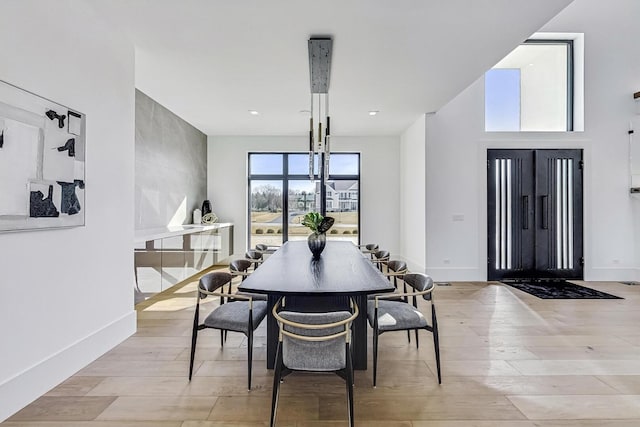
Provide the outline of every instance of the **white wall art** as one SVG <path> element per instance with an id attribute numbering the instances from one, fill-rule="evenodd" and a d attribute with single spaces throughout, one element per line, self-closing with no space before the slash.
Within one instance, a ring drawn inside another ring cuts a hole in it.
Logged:
<path id="1" fill-rule="evenodd" d="M 50 228 L 83 226 L 85 222 L 84 204 L 85 196 L 85 115 L 4 82 L 0 81 L 0 232 Z"/>

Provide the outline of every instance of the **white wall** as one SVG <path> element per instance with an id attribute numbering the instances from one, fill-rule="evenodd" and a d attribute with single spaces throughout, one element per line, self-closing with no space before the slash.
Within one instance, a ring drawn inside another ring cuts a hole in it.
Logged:
<path id="1" fill-rule="evenodd" d="M 425 202 L 426 190 L 426 167 L 426 115 L 422 115 L 400 136 L 400 237 L 401 253 L 411 271 L 425 272 L 426 263 L 426 206 Z"/>
<path id="2" fill-rule="evenodd" d="M 400 200 L 399 181 L 399 139 L 394 137 L 334 137 L 332 139 L 332 149 L 336 152 L 361 152 L 361 223 L 360 234 L 362 243 L 374 242 L 394 254 L 399 254 L 399 204 Z M 279 137 L 275 136 L 255 137 L 232 137 L 208 136 L 208 196 L 212 204 L 212 208 L 222 222 L 234 222 L 234 249 L 236 254 L 244 254 L 247 244 L 247 160 L 249 152 L 303 152 L 308 146 L 308 140 L 303 137 Z"/>
<path id="3" fill-rule="evenodd" d="M 485 280 L 487 252 L 486 199 L 486 148 L 583 148 L 586 165 L 584 175 L 584 204 L 585 280 L 620 280 L 637 278 L 636 237 L 640 223 L 640 198 L 629 195 L 627 128 L 634 113 L 632 94 L 640 89 L 640 53 L 638 47 L 640 32 L 636 17 L 640 16 L 640 2 L 633 0 L 614 0 L 604 3 L 594 0 L 576 0 L 539 31 L 584 33 L 585 131 L 572 133 L 484 133 L 483 128 L 484 83 L 482 77 L 434 115 L 427 118 L 427 233 L 429 237 L 427 251 L 427 271 L 438 280 Z M 452 221 L 453 214 L 464 214 L 464 221 Z"/>
<path id="4" fill-rule="evenodd" d="M 84 113 L 87 119 L 86 195 L 86 226 L 78 228 L 0 234 L 0 341 L 0 420 L 4 419 L 121 341 L 135 330 L 135 313 L 133 309 L 133 187 L 134 139 L 134 48 L 120 39 L 112 29 L 105 26 L 82 2 L 71 0 L 48 2 L 33 0 L 5 0 L 0 3 L 0 79 Z"/>

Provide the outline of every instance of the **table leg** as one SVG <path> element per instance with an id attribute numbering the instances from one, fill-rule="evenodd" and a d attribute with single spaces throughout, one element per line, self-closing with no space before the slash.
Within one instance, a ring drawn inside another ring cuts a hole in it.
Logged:
<path id="1" fill-rule="evenodd" d="M 268 297 L 267 331 L 267 369 L 274 369 L 278 340 L 278 325 L 272 313 L 273 308 L 280 298 L 280 296 L 270 294 Z"/>
<path id="2" fill-rule="evenodd" d="M 354 321 L 352 326 L 353 332 L 352 354 L 353 360 L 353 368 L 357 370 L 367 370 L 367 334 L 368 330 L 367 315 L 367 295 L 357 295 L 353 297 L 354 301 L 358 306 L 360 312 L 358 317 Z"/>

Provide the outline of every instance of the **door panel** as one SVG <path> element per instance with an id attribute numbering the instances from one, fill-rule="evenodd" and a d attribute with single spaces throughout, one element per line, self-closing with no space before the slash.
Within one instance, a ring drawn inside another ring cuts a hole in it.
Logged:
<path id="1" fill-rule="evenodd" d="M 534 202 L 532 198 L 534 190 L 534 181 L 529 165 L 533 164 L 533 152 L 529 150 L 490 150 L 488 165 L 488 203 L 489 213 L 488 232 L 489 269 L 491 280 L 498 280 L 504 278 L 506 273 L 511 277 L 530 277 L 534 268 L 534 258 L 532 251 L 535 236 L 534 217 Z"/>
<path id="2" fill-rule="evenodd" d="M 582 278 L 582 189 L 581 150 L 488 150 L 488 173 L 487 177 L 488 193 L 488 280 L 534 278 Z"/>
<path id="3" fill-rule="evenodd" d="M 536 267 L 537 277 L 546 278 L 582 278 L 583 270 L 581 263 L 582 251 L 582 171 L 581 166 L 582 154 L 581 150 L 536 150 L 536 190 L 540 208 L 541 224 L 536 231 Z"/>

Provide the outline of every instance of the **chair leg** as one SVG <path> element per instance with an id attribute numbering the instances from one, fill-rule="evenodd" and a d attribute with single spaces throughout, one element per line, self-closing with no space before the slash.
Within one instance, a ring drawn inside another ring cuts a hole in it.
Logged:
<path id="1" fill-rule="evenodd" d="M 225 330 L 222 330 L 221 328 L 220 332 L 221 336 L 220 337 L 221 341 L 220 343 L 222 348 L 224 346 Z"/>
<path id="2" fill-rule="evenodd" d="M 377 373 L 377 369 L 378 347 L 378 333 L 377 329 L 374 329 L 373 334 L 373 385 L 374 389 L 376 387 Z"/>
<path id="3" fill-rule="evenodd" d="M 192 377 L 194 361 L 196 347 L 198 330 L 197 325 L 194 321 L 194 325 L 192 333 L 191 352 L 190 358 L 189 377 L 189 381 L 191 381 Z"/>
<path id="4" fill-rule="evenodd" d="M 197 338 L 199 323 L 200 296 L 198 294 L 198 298 L 194 313 L 194 317 L 192 329 L 192 336 L 191 351 L 190 360 L 189 377 L 189 381 L 191 381 L 193 370 L 194 359 L 196 347 Z"/>
<path id="5" fill-rule="evenodd" d="M 252 360 L 253 338 L 253 332 L 254 331 L 250 330 L 248 336 L 248 390 L 251 390 L 252 368 Z"/>
<path id="6" fill-rule="evenodd" d="M 416 348 L 419 348 L 419 342 L 418 333 L 418 329 L 416 329 L 415 332 Z"/>
<path id="7" fill-rule="evenodd" d="M 410 344 L 411 340 L 411 337 L 410 330 L 407 330 L 407 335 L 408 341 Z"/>
<path id="8" fill-rule="evenodd" d="M 437 320 L 435 308 L 435 305 L 432 305 L 432 321 L 433 335 L 434 345 L 436 360 L 437 367 L 438 383 L 441 384 L 441 370 L 440 361 L 439 342 L 439 338 Z"/>
<path id="9" fill-rule="evenodd" d="M 281 347 L 281 343 L 279 342 L 277 347 L 274 370 L 274 374 L 271 409 L 270 426 L 275 427 L 275 420 L 279 395 L 279 391 L 281 380 L 282 364 Z"/>
<path id="10" fill-rule="evenodd" d="M 346 378 L 348 404 L 349 426 L 354 427 L 354 422 L 353 399 L 353 371 L 351 355 L 348 344 L 347 344 L 346 348 L 347 370 L 347 380 Z"/>

